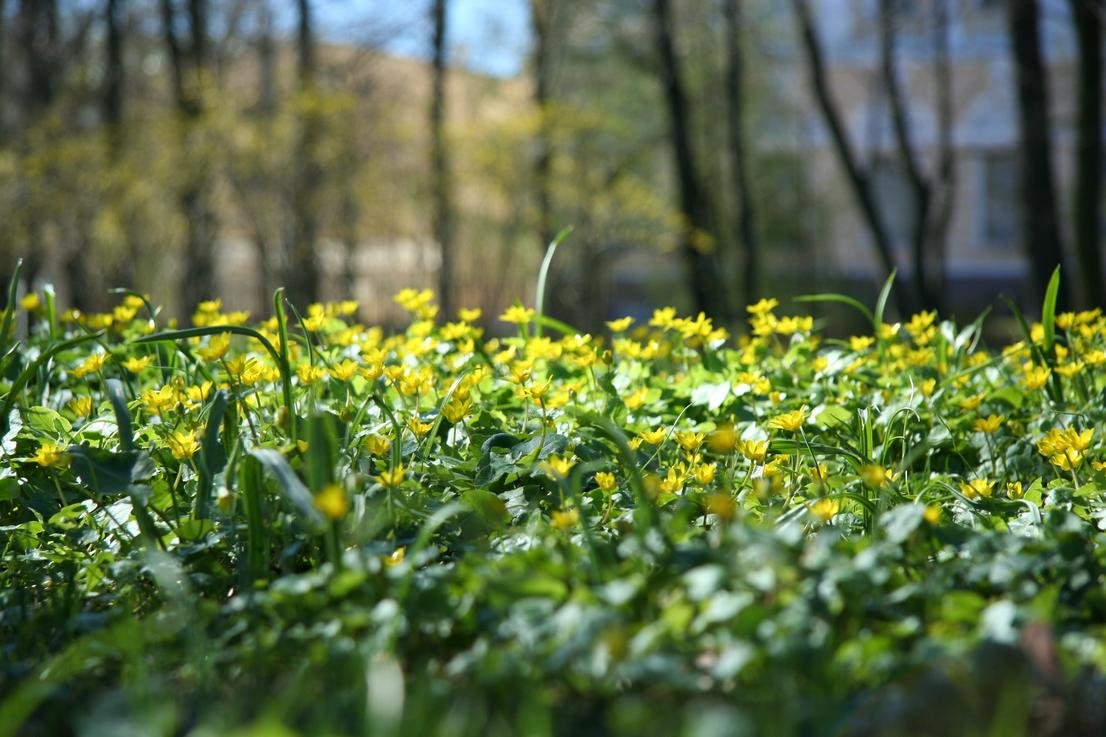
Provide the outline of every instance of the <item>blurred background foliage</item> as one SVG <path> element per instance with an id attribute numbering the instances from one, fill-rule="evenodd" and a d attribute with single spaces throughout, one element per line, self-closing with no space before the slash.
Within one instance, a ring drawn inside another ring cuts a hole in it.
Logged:
<path id="1" fill-rule="evenodd" d="M 1056 262 L 1075 261 L 1077 303 L 1101 302 L 1102 29 L 1106 15 L 1099 0 L 1057 1 L 742 0 L 414 0 L 402 4 L 321 0 L 0 0 L 0 262 L 9 274 L 17 255 L 26 258 L 25 289 L 54 282 L 65 304 L 88 312 L 106 307 L 109 287 L 141 288 L 185 319 L 200 300 L 220 296 L 228 307 L 264 312 L 274 287 L 285 284 L 297 305 L 348 295 L 361 300 L 361 319 L 390 323 L 399 318 L 388 298 L 400 286 L 434 286 L 446 312 L 470 304 L 490 315 L 529 292 L 546 244 L 566 225 L 575 229 L 554 265 L 551 312 L 587 331 L 619 313 L 644 314 L 659 302 L 707 312 L 731 325 L 759 295 L 847 289 L 868 297 L 897 266 L 899 313 L 927 307 L 966 312 L 990 302 L 1000 290 L 1035 301 Z M 977 249 L 970 212 L 997 206 L 1017 223 L 1013 247 Z M 979 107 L 998 109 L 1010 133 L 980 144 L 972 137 L 989 126 L 971 117 Z M 990 182 L 983 157 L 1010 150 L 1019 180 Z"/>

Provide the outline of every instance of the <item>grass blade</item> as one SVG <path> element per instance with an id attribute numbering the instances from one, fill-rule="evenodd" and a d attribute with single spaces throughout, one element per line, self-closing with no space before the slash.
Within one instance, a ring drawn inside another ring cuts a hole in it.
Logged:
<path id="1" fill-rule="evenodd" d="M 1043 346 L 1046 357 L 1054 357 L 1055 335 L 1055 315 L 1059 289 L 1061 271 L 1058 265 L 1053 272 L 1047 287 L 1042 306 L 1041 319 L 1043 330 Z"/>
<path id="2" fill-rule="evenodd" d="M 810 303 L 815 302 L 833 302 L 845 304 L 855 309 L 862 314 L 867 321 L 872 324 L 874 329 L 877 324 L 873 313 L 862 303 L 858 300 L 847 295 L 832 293 L 819 293 L 815 294 L 804 295 L 793 298 L 793 301 Z"/>
<path id="3" fill-rule="evenodd" d="M 26 368 L 17 378 L 5 396 L 0 408 L 0 434 L 6 433 L 9 427 L 9 417 L 17 397 L 22 390 L 39 369 L 58 353 L 86 342 L 97 339 L 103 336 L 103 331 L 77 337 L 54 345 L 41 353 L 35 361 Z"/>
<path id="4" fill-rule="evenodd" d="M 879 327 L 884 321 L 884 317 L 886 306 L 890 296 L 897 273 L 897 269 L 893 269 L 884 284 L 877 300 L 873 320 L 874 328 L 878 331 Z M 902 318 L 907 317 L 903 314 Z"/>
<path id="5" fill-rule="evenodd" d="M 571 226 L 560 231 L 548 246 L 539 271 L 535 295 L 536 336 L 540 337 L 542 333 L 544 310 L 544 300 L 549 270 L 556 251 L 562 241 L 566 239 L 573 230 Z"/>
<path id="6" fill-rule="evenodd" d="M 120 443 L 122 451 L 130 451 L 134 449 L 132 424 L 123 389 L 122 382 L 116 379 L 107 379 L 106 384 L 106 390 L 116 418 Z"/>
<path id="7" fill-rule="evenodd" d="M 12 277 L 8 286 L 6 308 L 4 312 L 2 324 L 0 324 L 0 354 L 7 353 L 15 312 L 17 308 L 16 299 L 19 281 L 22 271 L 23 261 L 20 257 L 16 262 Z"/>

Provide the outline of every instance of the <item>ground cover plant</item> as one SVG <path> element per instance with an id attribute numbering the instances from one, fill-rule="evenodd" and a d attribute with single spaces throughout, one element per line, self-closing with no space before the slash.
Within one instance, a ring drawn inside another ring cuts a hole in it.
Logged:
<path id="1" fill-rule="evenodd" d="M 29 295 L 3 319 L 0 493 L 0 735 L 23 734 L 442 734 L 795 734 L 1099 734 L 1106 723 L 1104 541 L 1106 318 L 1099 310 L 1055 315 L 1055 280 L 1040 318 L 1018 343 L 994 352 L 981 346 L 983 319 L 962 327 L 925 312 L 895 324 L 883 320 L 889 284 L 874 309 L 833 294 L 807 300 L 846 300 L 870 321 L 869 335 L 824 339 L 819 321 L 767 299 L 748 307 L 748 332 L 733 337 L 707 319 L 659 308 L 648 321 L 614 320 L 605 336 L 581 335 L 536 309 L 517 305 L 498 317 L 517 332 L 485 338 L 477 310 L 439 316 L 431 292 L 404 290 L 395 297 L 412 321 L 396 335 L 354 323 L 354 303 L 311 305 L 299 313 L 276 294 L 274 317 L 260 322 L 205 302 L 185 330 L 173 330 L 143 295 L 127 293 L 109 314 L 58 313 L 51 291 Z"/>

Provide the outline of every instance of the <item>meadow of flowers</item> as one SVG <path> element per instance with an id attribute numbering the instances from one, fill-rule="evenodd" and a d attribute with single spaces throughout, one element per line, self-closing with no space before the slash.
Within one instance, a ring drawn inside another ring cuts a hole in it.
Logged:
<path id="1" fill-rule="evenodd" d="M 884 320 L 887 288 L 875 308 L 828 294 L 786 308 L 770 298 L 748 307 L 748 324 L 733 334 L 706 318 L 658 308 L 649 320 L 614 319 L 605 335 L 586 335 L 520 304 L 495 317 L 468 310 L 441 316 L 429 291 L 404 290 L 395 297 L 411 321 L 395 335 L 355 323 L 356 303 L 312 305 L 298 313 L 277 293 L 274 317 L 260 322 L 209 301 L 178 331 L 141 294 L 124 294 L 110 314 L 59 313 L 49 290 L 26 296 L 0 329 L 0 734 L 735 735 L 941 735 L 1100 734 L 1106 726 L 1105 450 L 1106 318 L 1099 310 L 1055 315 L 1055 288 L 1022 341 L 994 351 L 982 345 L 983 319 L 962 327 L 925 312 L 896 323 Z M 830 299 L 851 303 L 871 328 L 846 340 L 824 338 L 809 303 Z M 499 319 L 510 337 L 488 338 L 481 327 Z"/>

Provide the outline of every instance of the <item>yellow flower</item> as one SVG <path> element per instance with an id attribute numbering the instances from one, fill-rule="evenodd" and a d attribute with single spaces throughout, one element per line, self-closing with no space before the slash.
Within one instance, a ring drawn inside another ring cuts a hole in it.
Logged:
<path id="1" fill-rule="evenodd" d="M 805 421 L 806 417 L 806 412 L 804 407 L 796 410 L 776 416 L 767 423 L 768 428 L 779 429 L 790 432 L 794 432 L 800 429 Z"/>
<path id="2" fill-rule="evenodd" d="M 405 546 L 400 546 L 391 554 L 383 558 L 384 565 L 388 567 L 394 567 L 403 563 L 405 559 L 405 553 L 406 549 Z"/>
<path id="3" fill-rule="evenodd" d="M 463 401 L 455 396 L 442 408 L 442 415 L 452 424 L 456 424 L 470 413 L 473 406 L 471 401 Z"/>
<path id="4" fill-rule="evenodd" d="M 714 463 L 696 465 L 692 470 L 692 474 L 697 482 L 702 486 L 706 486 L 710 484 L 714 481 L 716 474 L 717 464 Z"/>
<path id="5" fill-rule="evenodd" d="M 824 464 L 821 464 L 809 469 L 808 472 L 813 480 L 824 484 L 828 479 L 828 467 Z"/>
<path id="6" fill-rule="evenodd" d="M 768 446 L 767 440 L 739 440 L 737 444 L 738 451 L 746 458 L 757 463 L 763 463 L 766 457 Z"/>
<path id="7" fill-rule="evenodd" d="M 1040 454 L 1049 458 L 1050 462 L 1063 470 L 1071 470 L 1078 467 L 1082 463 L 1085 451 L 1089 449 L 1094 432 L 1092 428 L 1079 432 L 1072 428 L 1054 428 L 1037 442 L 1037 448 Z"/>
<path id="8" fill-rule="evenodd" d="M 997 431 L 1004 421 L 1005 417 L 997 415 L 991 415 L 986 418 L 977 418 L 973 424 L 973 429 L 987 434 L 991 434 Z"/>
<path id="9" fill-rule="evenodd" d="M 72 371 L 74 378 L 82 378 L 87 375 L 99 371 L 107 361 L 108 357 L 107 353 L 94 353 L 88 357 Z"/>
<path id="10" fill-rule="evenodd" d="M 38 292 L 30 292 L 23 297 L 20 301 L 20 307 L 29 312 L 37 310 L 41 306 L 41 301 Z"/>
<path id="11" fill-rule="evenodd" d="M 939 506 L 931 504 L 925 507 L 923 511 L 923 518 L 929 525 L 935 525 L 939 523 L 941 519 L 941 510 Z"/>
<path id="12" fill-rule="evenodd" d="M 230 359 L 226 363 L 226 371 L 231 378 L 240 383 L 247 386 L 254 384 L 263 378 L 263 369 L 259 362 L 254 357 L 238 355 Z"/>
<path id="13" fill-rule="evenodd" d="M 660 483 L 660 489 L 664 492 L 674 494 L 682 493 L 684 480 L 683 475 L 676 467 L 671 467 L 667 470 L 666 477 Z"/>
<path id="14" fill-rule="evenodd" d="M 773 298 L 763 298 L 753 305 L 749 305 L 745 308 L 750 314 L 758 316 L 768 314 L 778 306 L 779 302 Z"/>
<path id="15" fill-rule="evenodd" d="M 185 460 L 190 458 L 196 454 L 200 449 L 200 445 L 193 431 L 175 431 L 166 439 L 166 446 L 171 452 L 174 458 L 178 460 Z"/>
<path id="16" fill-rule="evenodd" d="M 895 473 L 877 464 L 866 464 L 861 467 L 859 474 L 862 481 L 867 485 L 874 488 L 880 488 L 890 481 L 894 481 L 897 477 Z"/>
<path id="17" fill-rule="evenodd" d="M 927 312 L 923 311 L 914 315 L 906 326 L 907 330 L 915 337 L 925 333 L 934 323 L 936 316 L 936 311 L 931 311 Z"/>
<path id="18" fill-rule="evenodd" d="M 391 441 L 387 438 L 378 434 L 370 434 L 364 441 L 364 446 L 372 455 L 380 457 L 384 456 L 390 449 L 391 445 Z"/>
<path id="19" fill-rule="evenodd" d="M 326 378 L 326 372 L 323 368 L 311 365 L 307 363 L 303 363 L 296 367 L 296 374 L 302 385 L 308 386 L 321 381 Z"/>
<path id="20" fill-rule="evenodd" d="M 643 406 L 646 402 L 648 391 L 648 387 L 642 387 L 623 397 L 623 401 L 626 407 L 631 410 L 636 410 Z"/>
<path id="21" fill-rule="evenodd" d="M 929 397 L 934 393 L 936 386 L 936 379 L 932 378 L 923 380 L 920 384 L 919 388 L 923 396 Z"/>
<path id="22" fill-rule="evenodd" d="M 962 494 L 969 499 L 973 499 L 981 497 L 990 497 L 992 494 L 992 490 L 995 482 L 985 479 L 973 479 L 969 481 L 960 483 L 960 489 Z"/>
<path id="23" fill-rule="evenodd" d="M 93 405 L 92 397 L 88 396 L 79 396 L 70 400 L 67 404 L 68 409 L 78 417 L 86 417 L 91 413 Z"/>
<path id="24" fill-rule="evenodd" d="M 69 457 L 63 447 L 51 442 L 43 442 L 40 445 L 35 456 L 31 457 L 31 461 L 44 468 L 61 468 L 67 466 L 69 462 Z"/>
<path id="25" fill-rule="evenodd" d="M 206 347 L 198 348 L 196 352 L 203 359 L 210 362 L 219 360 L 224 357 L 230 348 L 231 338 L 231 333 L 221 333 L 211 337 Z"/>
<path id="26" fill-rule="evenodd" d="M 159 389 L 151 389 L 143 391 L 140 395 L 140 399 L 147 411 L 155 415 L 162 415 L 167 411 L 175 408 L 179 402 L 177 396 L 172 386 L 164 386 Z"/>
<path id="27" fill-rule="evenodd" d="M 662 429 L 657 429 L 653 430 L 649 430 L 639 433 L 639 438 L 650 445 L 659 445 L 665 438 L 667 434 L 666 430 Z"/>
<path id="28" fill-rule="evenodd" d="M 189 386 L 185 391 L 189 403 L 193 405 L 204 401 L 210 397 L 213 386 L 211 381 L 204 381 L 201 385 L 195 386 Z"/>
<path id="29" fill-rule="evenodd" d="M 974 411 L 979 408 L 984 398 L 984 394 L 977 394 L 972 396 L 960 399 L 958 403 L 961 408 L 968 411 Z"/>
<path id="30" fill-rule="evenodd" d="M 474 308 L 470 309 L 466 308 L 462 308 L 458 310 L 458 316 L 461 321 L 465 323 L 472 323 L 480 319 L 482 315 L 482 310 L 478 308 Z"/>
<path id="31" fill-rule="evenodd" d="M 605 322 L 612 333 L 618 333 L 626 331 L 634 321 L 634 318 L 628 316 L 619 319 Z"/>
<path id="32" fill-rule="evenodd" d="M 578 509 L 572 508 L 565 510 L 559 510 L 552 512 L 551 519 L 551 523 L 554 528 L 560 530 L 566 530 L 578 524 L 580 517 Z"/>
<path id="33" fill-rule="evenodd" d="M 132 373 L 138 373 L 145 368 L 151 365 L 153 361 L 153 356 L 149 356 L 139 357 L 135 356 L 127 359 L 122 362 L 123 367 L 128 371 Z"/>
<path id="34" fill-rule="evenodd" d="M 1012 499 L 1018 499 L 1024 496 L 1024 492 L 1022 484 L 1019 480 L 1012 482 L 1007 482 L 1006 489 L 1007 496 Z"/>
<path id="35" fill-rule="evenodd" d="M 889 340 L 895 337 L 899 332 L 901 327 L 901 323 L 890 324 L 886 323 L 882 323 L 877 330 L 877 336 L 882 340 Z"/>
<path id="36" fill-rule="evenodd" d="M 499 316 L 500 321 L 521 325 L 531 322 L 535 314 L 535 310 L 519 305 L 511 305 L 504 313 Z"/>
<path id="37" fill-rule="evenodd" d="M 713 452 L 722 454 L 735 450 L 737 439 L 736 433 L 732 424 L 724 424 L 717 428 L 707 436 L 706 442 L 709 449 Z"/>
<path id="38" fill-rule="evenodd" d="M 874 341 L 873 336 L 852 336 L 849 340 L 851 349 L 856 352 L 862 352 L 871 346 Z"/>
<path id="39" fill-rule="evenodd" d="M 335 483 L 327 485 L 314 496 L 314 506 L 326 517 L 332 521 L 340 520 L 346 515 L 349 509 L 349 501 L 345 491 L 341 485 Z"/>
<path id="40" fill-rule="evenodd" d="M 698 449 L 705 438 L 705 433 L 701 432 L 685 431 L 677 431 L 674 436 L 677 443 L 687 452 L 691 453 Z"/>
<path id="41" fill-rule="evenodd" d="M 329 318 L 325 313 L 321 312 L 304 318 L 303 323 L 305 329 L 310 332 L 319 332 L 327 323 Z"/>
<path id="42" fill-rule="evenodd" d="M 424 422 L 416 417 L 409 417 L 407 421 L 407 426 L 417 437 L 421 437 L 427 434 L 433 426 L 433 422 Z"/>
<path id="43" fill-rule="evenodd" d="M 657 327 L 664 329 L 672 327 L 676 319 L 676 310 L 672 307 L 665 307 L 655 309 L 652 317 L 649 323 L 650 326 Z"/>
<path id="44" fill-rule="evenodd" d="M 330 376 L 339 381 L 348 381 L 356 375 L 359 369 L 358 363 L 349 359 L 343 361 L 332 366 L 330 370 Z"/>
<path id="45" fill-rule="evenodd" d="M 384 486 L 390 488 L 398 487 L 403 481 L 406 475 L 406 469 L 401 465 L 397 465 L 394 469 L 381 472 L 376 478 Z"/>
<path id="46" fill-rule="evenodd" d="M 612 493 L 617 487 L 617 482 L 615 477 L 612 473 L 606 472 L 598 472 L 594 475 L 594 479 L 600 490 L 607 494 Z"/>
<path id="47" fill-rule="evenodd" d="M 1045 386 L 1051 374 L 1051 370 L 1045 366 L 1036 367 L 1029 365 L 1025 370 L 1023 375 L 1022 382 L 1027 389 L 1032 390 L 1040 389 Z"/>
<path id="48" fill-rule="evenodd" d="M 719 493 L 709 494 L 706 500 L 706 506 L 707 512 L 716 516 L 722 521 L 727 522 L 731 520 L 735 517 L 737 510 L 737 506 L 732 497 L 728 494 Z"/>
<path id="49" fill-rule="evenodd" d="M 543 465 L 544 470 L 548 473 L 558 478 L 566 478 L 575 464 L 574 460 L 555 455 L 550 455 Z"/>
<path id="50" fill-rule="evenodd" d="M 809 510 L 812 515 L 817 519 L 823 522 L 828 522 L 840 512 L 840 503 L 837 499 L 824 498 L 816 501 L 810 505 Z"/>

